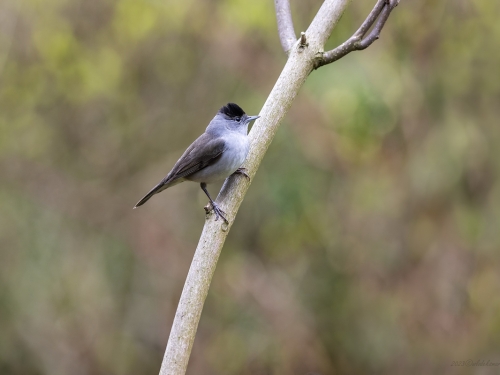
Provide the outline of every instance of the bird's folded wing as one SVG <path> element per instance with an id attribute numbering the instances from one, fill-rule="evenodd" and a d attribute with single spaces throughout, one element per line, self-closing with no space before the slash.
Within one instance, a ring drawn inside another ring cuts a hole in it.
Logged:
<path id="1" fill-rule="evenodd" d="M 224 151 L 225 145 L 225 141 L 221 138 L 213 138 L 205 133 L 192 143 L 174 166 L 169 174 L 164 179 L 163 183 L 169 183 L 179 178 L 186 177 L 201 170 L 217 161 Z"/>

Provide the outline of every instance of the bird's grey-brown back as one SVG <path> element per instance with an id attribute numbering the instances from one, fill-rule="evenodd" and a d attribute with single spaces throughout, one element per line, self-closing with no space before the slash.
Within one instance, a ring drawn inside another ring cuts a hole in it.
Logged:
<path id="1" fill-rule="evenodd" d="M 154 195 L 170 187 L 186 180 L 200 182 L 205 192 L 204 184 L 221 181 L 236 171 L 242 164 L 246 158 L 249 150 L 248 124 L 260 116 L 247 116 L 239 106 L 233 103 L 229 103 L 222 107 L 206 128 L 205 132 L 189 146 L 164 179 L 158 184 L 143 198 L 137 203 L 136 207 L 142 205 Z"/>

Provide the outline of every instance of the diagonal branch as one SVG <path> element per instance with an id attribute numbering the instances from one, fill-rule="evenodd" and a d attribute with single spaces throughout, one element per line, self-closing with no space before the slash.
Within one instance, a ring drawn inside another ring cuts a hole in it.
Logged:
<path id="1" fill-rule="evenodd" d="M 236 215 L 250 184 L 244 177 L 229 177 L 225 182 L 216 201 L 226 213 L 226 217 L 229 221 L 228 225 L 215 220 L 214 215 L 209 215 L 206 220 L 181 296 L 170 334 L 159 375 L 185 375 L 186 370 L 203 307 L 222 247 L 234 221 Z M 281 122 L 287 113 L 300 89 L 313 69 L 317 51 L 322 50 L 324 42 L 340 19 L 350 0 L 325 0 L 309 29 L 307 37 L 302 46 L 298 43 L 291 48 L 287 62 L 276 83 L 259 114 L 261 116 L 252 127 L 249 136 L 251 143 L 250 150 L 243 167 L 247 169 L 248 175 L 253 178 Z M 277 5 L 289 2 L 276 0 Z"/>
<path id="2" fill-rule="evenodd" d="M 251 142 L 250 150 L 244 165 L 250 177 L 254 177 L 265 153 L 298 92 L 313 69 L 332 62 L 352 51 L 366 48 L 377 39 L 392 9 L 398 4 L 400 0 L 379 0 L 366 20 L 350 39 L 332 51 L 323 54 L 324 45 L 351 0 L 325 0 L 306 32 L 301 34 L 300 44 L 296 39 L 291 16 L 289 0 L 275 0 L 279 34 L 283 48 L 289 56 L 286 64 L 276 83 L 259 114 L 261 118 L 254 124 L 249 134 Z M 207 217 L 182 293 L 174 320 L 159 375 L 185 375 L 196 332 L 210 284 L 223 245 L 250 183 L 245 178 L 229 177 L 225 182 L 216 200 L 226 214 L 229 224 L 217 222 L 212 215 Z"/>
<path id="3" fill-rule="evenodd" d="M 373 42 L 379 38 L 380 33 L 392 10 L 399 4 L 400 0 L 378 0 L 375 6 L 357 31 L 346 41 L 334 49 L 324 53 L 316 62 L 315 69 L 338 60 L 351 52 L 359 50 L 363 50 L 370 46 Z"/>
<path id="4" fill-rule="evenodd" d="M 275 6 L 277 22 L 279 37 L 284 51 L 288 54 L 293 45 L 297 40 L 294 28 L 293 23 L 291 12 L 290 4 L 289 0 L 275 0 Z"/>

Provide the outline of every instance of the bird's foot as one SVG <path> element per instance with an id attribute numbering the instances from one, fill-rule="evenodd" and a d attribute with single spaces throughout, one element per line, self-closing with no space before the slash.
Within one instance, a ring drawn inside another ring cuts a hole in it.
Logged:
<path id="1" fill-rule="evenodd" d="M 245 168 L 239 168 L 232 174 L 241 174 L 246 178 L 247 178 L 248 181 L 250 181 L 250 177 L 247 173 L 247 169 Z"/>
<path id="2" fill-rule="evenodd" d="M 215 202 L 209 202 L 204 208 L 206 213 L 208 214 L 209 212 L 213 210 L 216 216 L 215 220 L 217 221 L 219 218 L 219 217 L 223 219 L 226 224 L 230 223 L 229 222 L 226 218 L 225 216 L 226 214 Z"/>

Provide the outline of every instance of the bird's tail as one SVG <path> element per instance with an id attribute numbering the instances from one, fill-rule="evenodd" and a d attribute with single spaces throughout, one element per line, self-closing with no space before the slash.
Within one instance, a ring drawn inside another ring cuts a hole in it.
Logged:
<path id="1" fill-rule="evenodd" d="M 142 205 L 146 202 L 154 195 L 162 191 L 168 187 L 169 187 L 169 185 L 162 182 L 161 182 L 157 185 L 140 200 L 134 207 L 134 209 Z"/>

